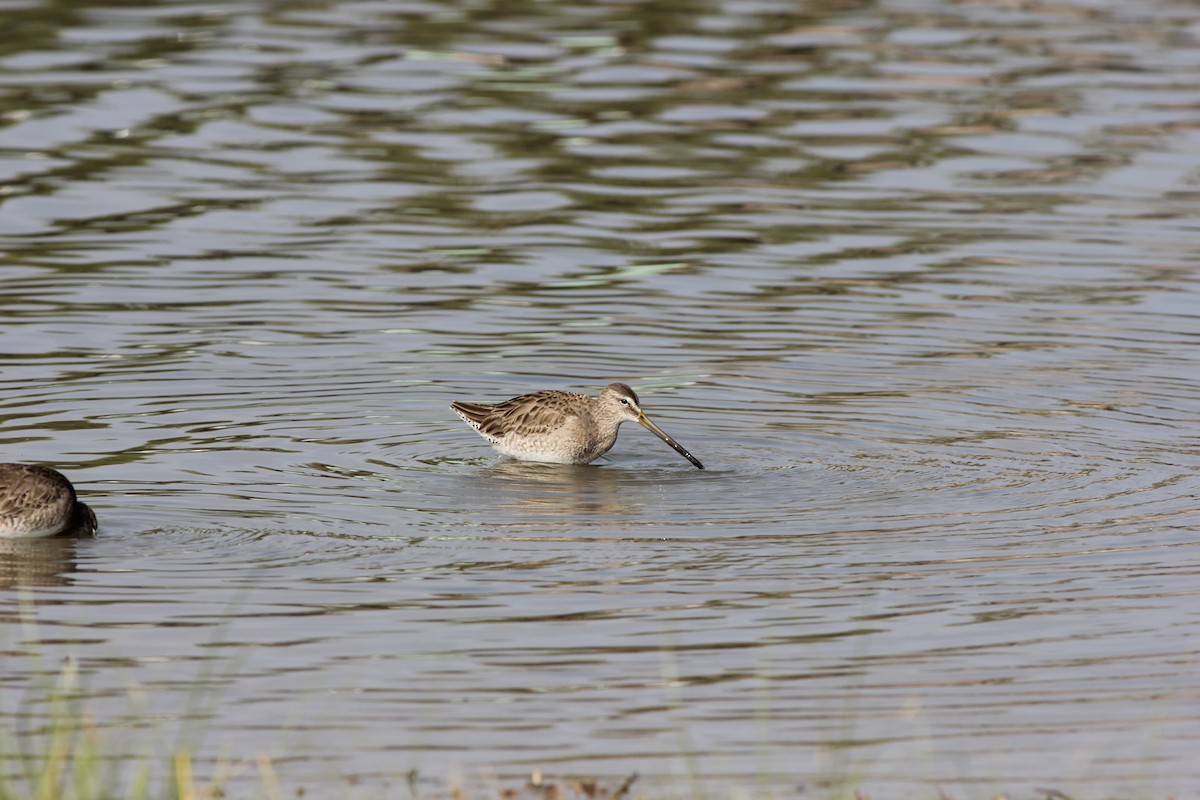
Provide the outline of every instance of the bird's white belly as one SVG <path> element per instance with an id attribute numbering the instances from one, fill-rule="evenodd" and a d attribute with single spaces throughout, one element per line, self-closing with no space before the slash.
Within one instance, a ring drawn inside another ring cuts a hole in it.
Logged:
<path id="1" fill-rule="evenodd" d="M 526 437 L 509 435 L 491 442 L 492 446 L 498 453 L 521 460 L 549 463 L 572 464 L 582 463 L 579 453 L 557 448 L 548 448 L 529 441 Z"/>

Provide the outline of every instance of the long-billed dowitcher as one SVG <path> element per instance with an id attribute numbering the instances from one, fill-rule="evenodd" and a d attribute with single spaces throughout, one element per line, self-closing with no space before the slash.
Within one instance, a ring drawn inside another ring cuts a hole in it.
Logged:
<path id="1" fill-rule="evenodd" d="M 85 504 L 78 501 L 74 488 L 67 478 L 55 470 L 40 466 L 17 463 L 0 463 L 0 538 L 16 539 L 49 537 L 64 533 L 76 535 L 93 535 L 97 529 L 97 520 L 92 510 Z"/>
<path id="2" fill-rule="evenodd" d="M 634 391 L 624 383 L 614 383 L 605 387 L 598 399 L 583 394 L 554 390 L 545 390 L 519 396 L 497 404 L 454 402 L 450 407 L 500 453 L 522 460 L 585 465 L 608 452 L 616 442 L 619 426 L 626 421 L 635 421 L 651 431 L 699 469 L 704 469 L 703 464 L 677 442 L 647 418 Z"/>

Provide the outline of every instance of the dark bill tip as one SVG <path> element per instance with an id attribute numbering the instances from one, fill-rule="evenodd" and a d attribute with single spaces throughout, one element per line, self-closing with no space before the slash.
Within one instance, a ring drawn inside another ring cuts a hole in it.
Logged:
<path id="1" fill-rule="evenodd" d="M 637 421 L 661 439 L 691 463 L 698 469 L 705 469 L 702 463 L 697 459 L 687 450 L 664 431 L 642 414 Z"/>

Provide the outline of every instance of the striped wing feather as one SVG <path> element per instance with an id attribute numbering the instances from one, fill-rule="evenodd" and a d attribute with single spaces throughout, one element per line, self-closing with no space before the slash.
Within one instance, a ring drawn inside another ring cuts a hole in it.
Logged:
<path id="1" fill-rule="evenodd" d="M 553 390 L 548 390 L 522 395 L 495 405 L 455 402 L 451 407 L 466 421 L 487 438 L 499 439 L 510 433 L 525 436 L 539 436 L 558 429 L 576 414 L 571 408 L 582 400 L 591 400 L 583 395 Z"/>
<path id="2" fill-rule="evenodd" d="M 12 525 L 30 524 L 35 527 L 52 526 L 66 522 L 75 506 L 76 496 L 73 487 L 62 475 L 53 470 L 35 465 L 21 464 L 0 464 L 0 518 Z"/>

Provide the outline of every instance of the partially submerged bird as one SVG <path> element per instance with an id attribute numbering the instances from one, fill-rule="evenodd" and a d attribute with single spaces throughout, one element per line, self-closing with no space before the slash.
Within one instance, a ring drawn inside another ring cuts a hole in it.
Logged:
<path id="1" fill-rule="evenodd" d="M 49 537 L 65 533 L 74 535 L 89 536 L 95 533 L 98 526 L 95 514 L 86 504 L 78 501 L 74 488 L 67 478 L 55 470 L 40 466 L 16 463 L 0 463 L 0 538 L 20 539 Z"/>
<path id="2" fill-rule="evenodd" d="M 646 417 L 632 388 L 622 383 L 613 383 L 605 387 L 598 399 L 583 394 L 554 390 L 545 390 L 519 396 L 497 404 L 454 402 L 450 407 L 500 453 L 522 460 L 570 464 L 587 464 L 609 451 L 616 442 L 619 426 L 625 421 L 635 421 L 651 431 L 699 469 L 704 469 L 702 463 Z"/>

